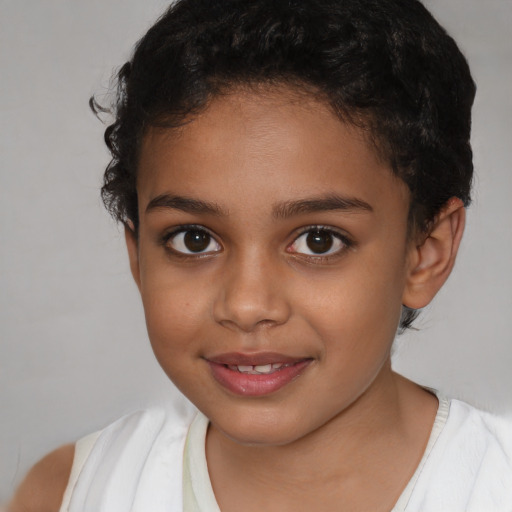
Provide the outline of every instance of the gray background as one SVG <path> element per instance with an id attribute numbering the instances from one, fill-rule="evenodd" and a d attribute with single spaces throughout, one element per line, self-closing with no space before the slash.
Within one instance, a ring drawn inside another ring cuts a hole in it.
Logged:
<path id="1" fill-rule="evenodd" d="M 163 401 L 182 402 L 151 356 L 138 296 L 129 274 L 122 234 L 103 210 L 99 198 L 99 183 L 109 157 L 101 139 L 103 128 L 88 110 L 87 101 L 92 93 L 105 94 L 112 70 L 128 57 L 130 48 L 168 3 L 162 0 L 0 0 L 0 500 L 5 500 L 30 465 L 49 450 L 99 428 L 125 412 Z M 479 89 L 474 114 L 474 146 L 477 175 L 474 200 L 457 266 L 449 282 L 419 322 L 422 331 L 402 337 L 396 345 L 395 367 L 414 379 L 489 410 L 512 414 L 512 273 L 510 269 L 512 249 L 511 95 L 512 73 L 512 0 L 431 0 L 426 3 L 458 41 L 469 60 Z"/>

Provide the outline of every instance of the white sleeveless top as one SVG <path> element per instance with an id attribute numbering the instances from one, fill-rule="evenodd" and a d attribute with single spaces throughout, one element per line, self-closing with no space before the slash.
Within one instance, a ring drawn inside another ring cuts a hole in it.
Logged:
<path id="1" fill-rule="evenodd" d="M 76 445 L 73 467 L 60 512 L 220 512 L 209 478 L 205 450 L 205 442 L 208 420 L 199 412 L 190 425 L 163 410 L 154 409 L 123 417 L 102 431 L 82 439 Z M 462 402 L 439 397 L 440 404 L 425 453 L 416 471 L 391 512 L 512 512 L 512 427 L 510 423 L 477 410 Z"/>

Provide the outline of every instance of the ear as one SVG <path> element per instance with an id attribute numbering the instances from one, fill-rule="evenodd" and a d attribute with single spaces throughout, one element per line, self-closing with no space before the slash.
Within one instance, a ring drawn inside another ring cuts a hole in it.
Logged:
<path id="1" fill-rule="evenodd" d="M 125 224 L 125 237 L 128 253 L 131 272 L 134 279 L 140 291 L 140 273 L 139 260 L 138 241 L 137 236 L 133 222 L 129 220 Z"/>
<path id="2" fill-rule="evenodd" d="M 428 305 L 443 285 L 452 271 L 463 233 L 465 224 L 465 209 L 461 200 L 457 198 L 451 198 L 446 204 L 436 218 L 427 236 L 421 240 L 420 245 L 413 245 L 409 252 L 409 271 L 402 301 L 404 305 L 412 309 L 420 309 Z"/>

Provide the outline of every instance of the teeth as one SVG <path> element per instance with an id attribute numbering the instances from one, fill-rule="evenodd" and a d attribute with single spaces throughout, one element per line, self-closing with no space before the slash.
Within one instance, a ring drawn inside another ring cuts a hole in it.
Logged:
<path id="1" fill-rule="evenodd" d="M 269 374 L 281 368 L 291 366 L 291 363 L 270 363 L 263 365 L 228 365 L 229 369 L 243 373 L 256 375 L 259 374 Z"/>
<path id="2" fill-rule="evenodd" d="M 238 365 L 237 367 L 238 371 L 243 372 L 250 372 L 255 368 L 251 365 Z"/>
<path id="3" fill-rule="evenodd" d="M 262 373 L 266 374 L 271 372 L 273 368 L 272 365 L 273 364 L 268 364 L 264 365 L 260 365 L 254 366 L 254 370 L 258 372 L 258 373 Z"/>

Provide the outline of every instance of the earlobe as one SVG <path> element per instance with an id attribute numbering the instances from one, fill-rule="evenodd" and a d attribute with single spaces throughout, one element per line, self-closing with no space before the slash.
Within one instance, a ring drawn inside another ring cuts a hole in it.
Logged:
<path id="1" fill-rule="evenodd" d="M 130 267 L 132 275 L 140 291 L 140 271 L 139 262 L 138 243 L 137 234 L 134 226 L 132 221 L 127 221 L 125 224 L 125 236 L 126 244 L 128 252 Z"/>
<path id="2" fill-rule="evenodd" d="M 465 225 L 465 209 L 461 200 L 457 198 L 451 198 L 446 204 L 436 218 L 428 234 L 419 245 L 411 248 L 409 256 L 409 271 L 402 301 L 404 305 L 412 309 L 420 309 L 428 305 L 448 278 L 453 268 Z"/>

